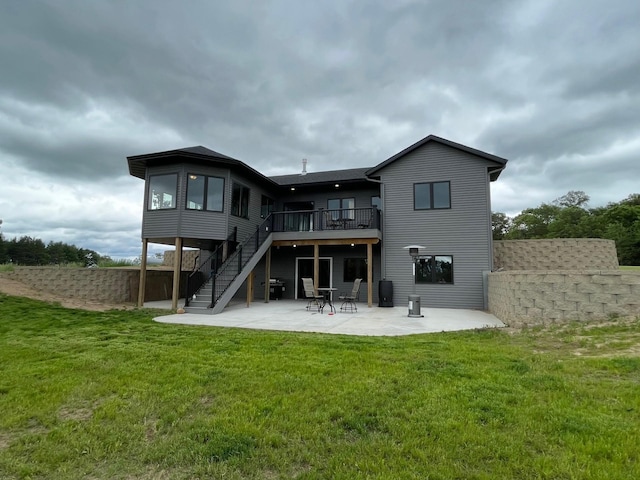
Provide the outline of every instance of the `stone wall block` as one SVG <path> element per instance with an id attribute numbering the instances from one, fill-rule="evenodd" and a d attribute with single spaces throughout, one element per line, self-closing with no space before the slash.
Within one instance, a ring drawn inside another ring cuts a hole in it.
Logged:
<path id="1" fill-rule="evenodd" d="M 605 284 L 600 287 L 602 287 L 601 292 L 603 293 L 619 295 L 630 294 L 631 292 L 631 286 L 626 284 Z"/>
<path id="2" fill-rule="evenodd" d="M 625 274 L 621 276 L 621 283 L 629 285 L 640 285 L 640 274 L 633 272 L 635 273 Z"/>
<path id="3" fill-rule="evenodd" d="M 559 310 L 568 311 L 576 311 L 577 309 L 577 302 L 573 301 L 568 301 L 564 300 L 566 301 L 554 301 L 554 308 Z"/>
<path id="4" fill-rule="evenodd" d="M 610 304 L 614 304 L 616 303 L 616 299 L 614 295 L 601 293 L 596 293 L 598 294 L 590 294 L 590 302 L 593 303 Z"/>
<path id="5" fill-rule="evenodd" d="M 566 292 L 565 295 L 564 300 L 566 301 L 582 303 L 589 303 L 590 301 L 590 294 L 588 293 L 578 293 Z"/>

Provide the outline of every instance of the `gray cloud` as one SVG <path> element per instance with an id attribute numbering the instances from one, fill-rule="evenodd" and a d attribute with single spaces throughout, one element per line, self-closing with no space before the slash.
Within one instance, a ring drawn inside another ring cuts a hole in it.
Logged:
<path id="1" fill-rule="evenodd" d="M 188 1 L 91 2 L 71 0 L 8 2 L 0 19 L 0 61 L 4 68 L 0 88 L 0 177 L 12 179 L 11 186 L 0 189 L 0 218 L 4 218 L 3 233 L 77 242 L 88 248 L 125 252 L 138 250 L 142 181 L 128 178 L 125 156 L 201 144 L 240 159 L 268 175 L 298 171 L 301 158 L 308 158 L 310 170 L 374 165 L 431 133 L 510 159 L 509 167 L 494 186 L 493 209 L 514 213 L 576 189 L 586 190 L 594 202 L 618 201 L 637 189 L 640 125 L 640 4 L 631 0 L 554 2 L 540 0 L 514 1 L 290 1 L 230 2 Z M 97 198 L 94 203 L 71 193 L 88 191 Z M 34 201 L 35 192 L 49 193 L 49 198 Z M 43 215 L 36 202 L 51 203 Z M 119 208 L 113 208 L 115 194 L 119 195 Z"/>

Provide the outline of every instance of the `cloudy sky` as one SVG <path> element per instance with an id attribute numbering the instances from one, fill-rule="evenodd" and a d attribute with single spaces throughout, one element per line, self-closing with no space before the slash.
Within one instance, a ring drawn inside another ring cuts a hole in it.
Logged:
<path id="1" fill-rule="evenodd" d="M 492 186 L 494 210 L 514 214 L 577 189 L 590 194 L 592 207 L 640 193 L 640 2 L 636 0 L 393 0 L 174 1 L 164 0 L 45 0 L 3 1 L 0 6 L 0 218 L 5 239 L 27 235 L 47 241 L 62 241 L 118 258 L 139 256 L 144 181 L 129 176 L 125 157 L 200 144 L 241 160 L 267 175 L 297 173 L 306 157 L 309 171 L 373 166 L 430 133 L 509 159 L 508 168 Z"/>

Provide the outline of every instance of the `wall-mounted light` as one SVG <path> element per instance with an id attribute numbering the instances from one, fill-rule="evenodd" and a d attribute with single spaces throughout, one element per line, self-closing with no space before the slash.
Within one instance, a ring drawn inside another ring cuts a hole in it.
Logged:
<path id="1" fill-rule="evenodd" d="M 353 247 L 356 245 L 353 243 L 350 244 L 352 248 Z"/>
<path id="2" fill-rule="evenodd" d="M 291 187 L 290 189 L 291 191 L 295 191 L 297 189 L 295 187 Z"/>
<path id="3" fill-rule="evenodd" d="M 335 188 L 339 188 L 340 186 L 341 185 L 336 183 L 335 186 Z"/>
<path id="4" fill-rule="evenodd" d="M 293 244 L 293 248 L 296 248 L 298 246 L 295 244 Z"/>
<path id="5" fill-rule="evenodd" d="M 189 177 L 192 180 L 196 180 L 198 177 L 196 175 L 190 174 Z"/>

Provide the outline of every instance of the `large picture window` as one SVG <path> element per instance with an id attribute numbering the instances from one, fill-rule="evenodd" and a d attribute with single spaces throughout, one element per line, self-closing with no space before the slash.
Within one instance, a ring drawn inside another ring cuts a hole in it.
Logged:
<path id="1" fill-rule="evenodd" d="M 150 210 L 171 209 L 176 208 L 178 173 L 173 174 L 155 175 L 149 176 L 148 209 Z"/>
<path id="2" fill-rule="evenodd" d="M 367 263 L 365 258 L 344 258 L 343 282 L 353 282 L 357 278 L 362 278 L 362 282 L 367 282 Z"/>
<path id="3" fill-rule="evenodd" d="M 445 255 L 435 255 L 433 256 L 421 256 L 418 260 L 416 267 L 416 283 L 428 283 L 453 284 L 453 257 Z"/>
<path id="4" fill-rule="evenodd" d="M 248 218 L 249 216 L 248 209 L 249 211 L 249 203 L 250 189 L 247 187 L 238 183 L 234 182 L 232 189 L 232 196 L 231 213 L 232 215 L 244 218 Z"/>
<path id="5" fill-rule="evenodd" d="M 450 190 L 450 182 L 446 182 L 414 183 L 414 209 L 445 209 L 451 207 Z"/>
<path id="6" fill-rule="evenodd" d="M 187 185 L 187 200 L 186 209 L 214 211 L 223 211 L 224 187 L 224 179 L 219 177 L 205 176 L 203 175 L 189 174 Z"/>

